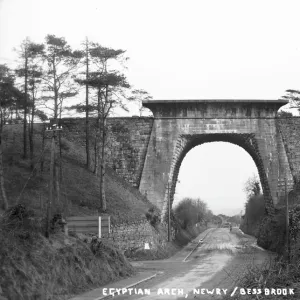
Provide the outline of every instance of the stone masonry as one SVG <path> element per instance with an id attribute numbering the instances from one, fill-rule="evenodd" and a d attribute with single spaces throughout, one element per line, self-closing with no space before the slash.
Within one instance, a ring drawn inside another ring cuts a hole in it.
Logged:
<path id="1" fill-rule="evenodd" d="M 281 133 L 283 140 L 284 147 L 288 157 L 288 161 L 293 178 L 293 182 L 294 186 L 293 193 L 296 194 L 296 198 L 300 199 L 300 117 L 293 117 L 291 118 L 278 118 L 278 127 Z"/>
<path id="2" fill-rule="evenodd" d="M 191 148 L 207 142 L 221 141 L 233 143 L 245 149 L 252 157 L 257 167 L 266 201 L 266 208 L 269 213 L 273 213 L 274 209 L 284 194 L 282 183 L 286 177 L 291 181 L 292 177 L 280 133 L 276 125 L 276 115 L 279 108 L 288 102 L 281 100 L 168 100 L 144 101 L 143 105 L 153 111 L 154 121 L 146 158 L 139 189 L 142 193 L 147 195 L 148 199 L 162 209 L 162 215 L 166 211 L 168 194 L 167 189 L 168 181 L 171 187 L 171 203 L 172 203 L 179 170 L 182 160 Z"/>
<path id="3" fill-rule="evenodd" d="M 161 230 L 154 229 L 147 220 L 143 220 L 137 221 L 133 220 L 132 222 L 128 223 L 124 223 L 111 226 L 111 230 L 110 239 L 116 243 L 121 250 L 126 251 L 133 251 L 139 249 L 144 249 L 146 243 L 150 244 L 149 245 L 150 249 L 155 250 L 160 246 L 162 247 L 166 244 L 167 238 L 167 224 L 164 222 L 160 224 Z M 171 232 L 171 239 L 173 240 L 175 237 L 175 231 L 172 227 Z"/>
<path id="4" fill-rule="evenodd" d="M 128 182 L 141 191 L 154 204 L 165 212 L 167 205 L 167 184 L 170 183 L 171 190 L 170 194 L 172 202 L 181 163 L 189 150 L 198 145 L 209 142 L 219 141 L 230 142 L 245 149 L 253 159 L 257 167 L 267 204 L 267 211 L 271 213 L 284 197 L 285 178 L 287 178 L 289 192 L 300 183 L 300 118 L 277 118 L 276 115 L 279 108 L 287 102 L 278 100 L 198 100 L 170 101 L 145 101 L 143 105 L 153 110 L 154 118 L 143 117 L 108 118 L 109 134 L 108 138 L 109 144 L 107 154 L 109 166 Z M 64 129 L 62 135 L 75 142 L 85 148 L 85 119 L 61 119 Z M 91 152 L 93 155 L 93 145 L 95 138 L 95 119 L 91 124 L 91 135 L 92 141 Z"/>
<path id="5" fill-rule="evenodd" d="M 135 187 L 139 186 L 141 176 L 144 165 L 145 157 L 154 119 L 147 117 L 123 117 L 119 118 L 115 118 L 108 118 L 107 124 L 109 128 L 108 131 L 108 138 L 107 157 L 108 165 L 119 175 Z M 85 119 L 81 118 L 65 118 L 60 121 L 63 127 L 62 135 L 68 139 L 75 142 L 85 148 Z M 94 149 L 96 133 L 96 120 L 92 118 L 90 125 L 91 155 L 93 160 L 94 154 Z"/>
<path id="6" fill-rule="evenodd" d="M 156 235 L 153 228 L 146 219 L 145 221 L 134 222 L 134 221 L 129 224 L 124 223 L 116 225 L 111 226 L 111 233 L 110 235 L 112 240 L 118 245 L 120 249 L 125 250 L 134 250 L 140 248 L 144 248 L 145 243 L 148 243 L 151 248 L 155 247 L 156 244 L 155 239 Z"/>

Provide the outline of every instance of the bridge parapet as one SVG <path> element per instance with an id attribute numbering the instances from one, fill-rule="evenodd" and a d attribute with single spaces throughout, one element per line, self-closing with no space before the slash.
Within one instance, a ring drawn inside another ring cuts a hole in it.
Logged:
<path id="1" fill-rule="evenodd" d="M 288 100 L 246 100 L 224 99 L 219 100 L 151 100 L 143 101 L 143 106 L 148 108 L 152 111 L 155 118 L 186 118 L 219 119 L 228 118 L 232 119 L 239 118 L 275 118 L 278 110 L 282 106 L 287 104 Z"/>

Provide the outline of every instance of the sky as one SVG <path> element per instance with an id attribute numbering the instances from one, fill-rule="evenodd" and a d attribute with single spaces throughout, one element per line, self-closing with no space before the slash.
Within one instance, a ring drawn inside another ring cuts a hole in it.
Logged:
<path id="1" fill-rule="evenodd" d="M 176 206 L 182 197 L 199 198 L 205 201 L 210 209 L 216 214 L 234 215 L 244 211 L 244 204 L 246 199 L 246 195 L 243 190 L 246 182 L 249 177 L 255 176 L 259 178 L 256 166 L 250 155 L 242 148 L 236 145 L 224 142 L 213 142 L 203 144 L 194 148 L 188 152 L 182 163 L 175 192 L 173 205 Z"/>
<path id="2" fill-rule="evenodd" d="M 18 46 L 27 36 L 35 42 L 43 42 L 46 34 L 54 34 L 65 38 L 75 50 L 87 36 L 92 41 L 108 47 L 124 49 L 129 59 L 126 72 L 129 82 L 136 88 L 145 90 L 155 99 L 220 99 L 225 98 L 248 99 L 277 99 L 284 95 L 286 89 L 298 89 L 300 84 L 300 41 L 299 36 L 300 20 L 299 16 L 300 0 L 251 0 L 189 0 L 185 1 L 171 0 L 81 0 L 0 0 L 0 62 L 12 66 L 16 59 L 16 54 L 12 49 Z M 240 190 L 240 194 L 235 196 L 230 206 L 234 211 L 244 200 L 245 196 L 239 183 L 236 183 L 236 189 Z M 234 177 L 237 171 L 224 165 L 218 168 L 221 177 Z M 254 170 L 248 166 L 247 153 L 242 163 L 235 153 L 231 158 L 247 169 L 250 177 Z M 232 189 L 228 188 L 224 191 L 221 201 L 225 202 L 232 196 Z M 208 175 L 212 167 L 204 161 L 201 165 L 201 172 Z M 211 196 L 201 191 L 194 193 L 203 198 L 211 199 L 214 189 L 210 182 Z M 194 151 L 204 151 L 204 145 L 195 149 L 187 155 L 193 156 Z M 184 196 L 189 190 L 182 185 L 180 195 Z M 133 107 L 129 114 L 137 114 L 137 108 Z M 217 152 L 220 147 L 211 145 Z M 212 201 L 222 197 L 218 194 Z M 200 161 L 200 154 L 195 156 Z M 244 151 L 238 147 L 236 151 Z M 210 158 L 211 149 L 207 154 Z M 192 176 L 197 178 L 198 173 Z M 182 166 L 183 171 L 186 162 Z"/>

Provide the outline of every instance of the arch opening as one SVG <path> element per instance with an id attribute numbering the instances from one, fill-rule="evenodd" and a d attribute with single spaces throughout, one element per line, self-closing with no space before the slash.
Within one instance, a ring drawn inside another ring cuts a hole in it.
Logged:
<path id="1" fill-rule="evenodd" d="M 252 159 L 256 167 L 259 177 L 266 205 L 266 213 L 272 213 L 274 209 L 269 185 L 263 162 L 258 147 L 254 134 L 240 134 L 232 133 L 230 134 L 210 134 L 188 135 L 182 135 L 177 139 L 175 155 L 173 156 L 170 173 L 169 172 L 170 192 L 170 198 L 171 208 L 174 201 L 174 195 L 176 188 L 179 173 L 182 162 L 190 150 L 200 145 L 215 142 L 226 142 L 240 147 L 248 153 Z M 166 213 L 168 205 L 167 200 L 168 200 L 168 196 L 166 192 L 162 215 Z"/>

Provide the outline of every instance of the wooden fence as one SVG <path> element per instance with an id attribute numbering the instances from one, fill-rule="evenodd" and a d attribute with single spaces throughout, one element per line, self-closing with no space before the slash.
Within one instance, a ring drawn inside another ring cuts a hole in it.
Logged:
<path id="1" fill-rule="evenodd" d="M 110 232 L 110 216 L 82 216 L 80 217 L 75 216 L 71 217 L 68 217 L 67 220 L 68 231 L 73 231 L 81 233 L 90 234 L 96 234 L 100 238 L 109 236 Z"/>

